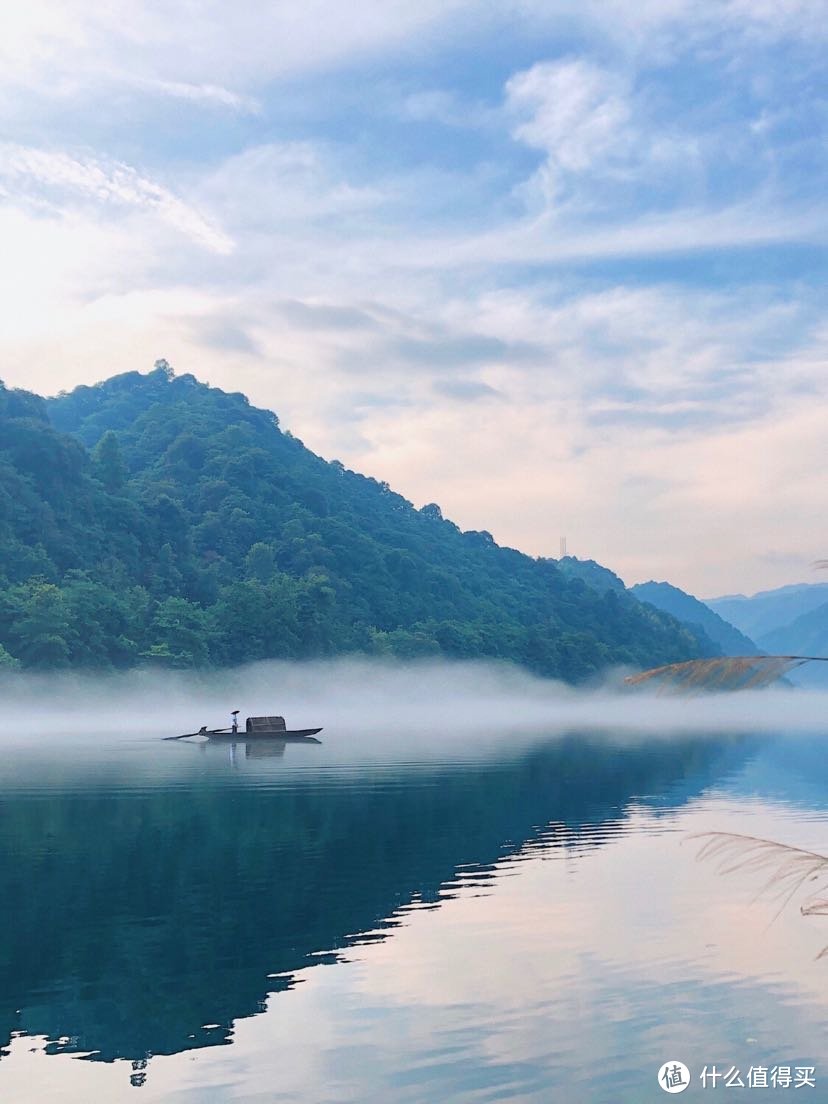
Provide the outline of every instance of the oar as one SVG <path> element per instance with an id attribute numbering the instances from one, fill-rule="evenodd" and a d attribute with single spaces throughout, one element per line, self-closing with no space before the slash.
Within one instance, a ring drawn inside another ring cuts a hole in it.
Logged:
<path id="1" fill-rule="evenodd" d="M 162 738 L 163 741 L 174 741 L 200 735 L 207 735 L 228 733 L 231 731 L 228 727 L 224 729 L 218 729 L 208 730 L 204 734 L 200 731 L 192 733 Z"/>

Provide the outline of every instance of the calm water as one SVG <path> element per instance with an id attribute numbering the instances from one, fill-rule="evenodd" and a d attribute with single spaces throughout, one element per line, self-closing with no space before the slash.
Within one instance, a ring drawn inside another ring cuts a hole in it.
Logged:
<path id="1" fill-rule="evenodd" d="M 755 896 L 764 879 L 745 874 L 727 878 L 699 859 L 693 834 L 714 829 L 752 833 L 828 852 L 828 767 L 821 733 L 647 734 L 582 731 L 429 739 L 420 755 L 413 740 L 384 752 L 376 739 L 332 730 L 321 747 L 244 748 L 164 744 L 138 737 L 63 742 L 55 749 L 6 748 L 0 779 L 2 938 L 0 942 L 0 1101 L 500 1101 L 644 1102 L 666 1099 L 655 1078 L 666 1059 L 684 1061 L 696 1078 L 702 1067 L 815 1066 L 816 1088 L 765 1090 L 774 1098 L 828 1101 L 828 959 L 815 960 L 828 941 L 828 917 L 802 917 L 796 900 L 775 919 L 778 903 Z M 723 1084 L 704 1090 L 696 1079 L 683 1099 L 729 1096 Z"/>

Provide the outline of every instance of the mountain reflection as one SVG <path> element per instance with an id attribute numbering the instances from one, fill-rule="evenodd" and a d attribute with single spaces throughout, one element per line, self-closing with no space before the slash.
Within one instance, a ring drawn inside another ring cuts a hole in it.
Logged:
<path id="1" fill-rule="evenodd" d="M 497 862 L 525 851 L 590 848 L 625 830 L 625 811 L 633 801 L 674 809 L 745 759 L 753 742 L 737 737 L 614 745 L 580 734 L 516 753 L 508 759 L 326 773 L 322 768 L 289 779 L 277 789 L 244 785 L 234 770 L 183 787 L 128 791 L 111 786 L 6 796 L 1 821 L 7 859 L 0 869 L 0 894 L 7 907 L 4 937 L 0 943 L 0 1042 L 17 1029 L 49 1038 L 48 1051 L 93 1051 L 94 1060 L 142 1059 L 228 1042 L 233 1020 L 262 1011 L 268 994 L 291 986 L 291 973 L 315 963 L 330 962 L 346 947 L 388 936 L 410 904 L 433 904 L 469 885 L 484 886 L 498 874 Z"/>

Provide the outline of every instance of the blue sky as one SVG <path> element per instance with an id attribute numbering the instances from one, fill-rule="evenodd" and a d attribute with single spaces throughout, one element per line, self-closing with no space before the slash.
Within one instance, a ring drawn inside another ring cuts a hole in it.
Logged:
<path id="1" fill-rule="evenodd" d="M 437 499 L 449 518 L 534 554 L 555 555 L 564 533 L 572 553 L 606 562 L 629 582 L 664 577 L 702 596 L 815 579 L 809 562 L 826 554 L 826 180 L 828 4 L 821 0 L 586 0 L 422 1 L 270 3 L 110 3 L 34 0 L 0 12 L 0 281 L 6 312 L 1 337 L 4 382 L 48 393 L 131 369 L 148 370 L 156 357 L 270 408 L 315 451 L 390 482 L 417 505 Z"/>

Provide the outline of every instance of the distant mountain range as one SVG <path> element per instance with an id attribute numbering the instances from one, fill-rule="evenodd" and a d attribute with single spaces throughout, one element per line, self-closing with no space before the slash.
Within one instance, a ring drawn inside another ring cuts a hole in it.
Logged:
<path id="1" fill-rule="evenodd" d="M 755 641 L 763 651 L 797 654 L 801 651 L 815 649 L 820 653 L 828 654 L 828 583 L 790 585 L 758 593 L 752 596 L 732 595 L 707 600 L 706 604 L 719 615 Z"/>
<path id="2" fill-rule="evenodd" d="M 636 597 L 673 616 L 695 631 L 702 630 L 725 655 L 767 654 L 828 656 L 828 583 L 790 585 L 751 596 L 733 595 L 702 601 L 665 582 L 647 582 L 629 588 Z M 796 670 L 789 677 L 794 683 L 814 687 L 828 686 L 828 664 L 810 664 Z"/>
<path id="3" fill-rule="evenodd" d="M 765 634 L 760 638 L 763 646 L 769 652 L 784 654 L 828 655 L 828 603 L 824 603 L 816 608 L 802 614 L 790 623 Z"/>
<path id="4" fill-rule="evenodd" d="M 670 614 L 689 627 L 700 629 L 727 655 L 780 654 L 807 655 L 828 655 L 828 583 L 796 584 L 758 593 L 754 596 L 732 595 L 703 601 L 666 582 L 650 582 L 633 585 L 630 590 L 638 599 Z"/>
<path id="5" fill-rule="evenodd" d="M 770 654 L 828 656 L 828 583 L 790 585 L 751 596 L 733 595 L 709 600 L 707 605 L 745 632 L 749 632 L 761 650 Z M 797 684 L 814 688 L 828 688 L 828 663 L 804 665 L 788 677 Z"/>

